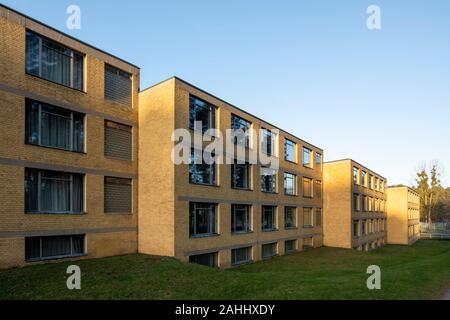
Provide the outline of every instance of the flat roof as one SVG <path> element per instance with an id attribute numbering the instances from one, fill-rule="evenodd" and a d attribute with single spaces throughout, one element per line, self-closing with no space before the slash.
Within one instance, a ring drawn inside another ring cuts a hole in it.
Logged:
<path id="1" fill-rule="evenodd" d="M 323 149 L 316 146 L 298 137 L 297 136 L 270 123 L 257 116 L 250 113 L 238 107 L 233 104 L 226 101 L 220 98 L 215 95 L 208 92 L 207 91 L 196 86 L 176 76 L 171 76 L 171 77 L 150 86 L 142 90 L 139 92 L 143 92 L 156 86 L 173 79 L 177 80 L 197 90 L 218 100 L 246 114 L 259 120 L 260 121 L 265 123 L 293 137 L 298 140 L 307 144 L 323 152 Z"/>
<path id="2" fill-rule="evenodd" d="M 5 5 L 0 3 L 0 7 L 13 12 L 23 17 L 32 21 L 61 34 L 69 38 L 89 47 L 100 52 L 112 57 L 125 63 L 138 69 L 140 69 L 140 67 L 114 55 L 108 52 L 98 48 L 90 44 L 76 38 L 55 28 L 36 19 L 22 13 Z"/>
<path id="3" fill-rule="evenodd" d="M 350 161 L 368 170 L 369 171 L 371 171 L 380 177 L 387 181 L 387 178 L 379 174 L 375 171 L 371 169 L 350 158 L 345 158 L 347 159 L 341 159 L 328 161 L 324 162 L 324 164 L 331 163 L 341 162 Z"/>

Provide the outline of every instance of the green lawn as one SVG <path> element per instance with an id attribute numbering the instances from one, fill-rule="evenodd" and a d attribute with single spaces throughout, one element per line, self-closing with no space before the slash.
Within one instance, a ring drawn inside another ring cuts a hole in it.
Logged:
<path id="1" fill-rule="evenodd" d="M 419 241 L 413 247 L 401 246 L 388 246 L 372 252 L 366 252 L 329 248 L 321 248 L 301 253 L 276 258 L 266 261 L 227 270 L 214 270 L 202 266 L 183 263 L 173 259 L 142 255 L 133 255 L 101 259 L 32 266 L 21 269 L 0 271 L 0 299 L 254 299 L 429 299 L 438 298 L 445 288 L 450 288 L 450 241 Z M 71 291 L 66 288 L 66 267 L 71 264 L 80 265 L 82 272 L 82 291 Z M 366 288 L 367 267 L 374 264 L 380 266 L 382 273 L 382 289 L 370 291 Z"/>

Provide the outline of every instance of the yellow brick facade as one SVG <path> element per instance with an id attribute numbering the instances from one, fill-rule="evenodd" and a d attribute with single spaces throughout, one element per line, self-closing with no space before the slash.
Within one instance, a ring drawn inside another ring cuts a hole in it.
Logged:
<path id="1" fill-rule="evenodd" d="M 389 244 L 401 244 L 408 245 L 412 244 L 420 238 L 420 199 L 418 193 L 409 187 L 403 186 L 399 187 L 389 187 L 387 190 L 387 196 L 388 200 L 387 205 L 387 240 Z"/>
<path id="2" fill-rule="evenodd" d="M 260 191 L 260 165 L 250 165 L 251 190 L 236 190 L 231 187 L 231 164 L 217 164 L 217 186 L 194 185 L 189 182 L 188 164 L 174 165 L 171 159 L 172 150 L 175 144 L 171 139 L 173 128 L 189 128 L 189 97 L 194 96 L 203 100 L 216 107 L 216 126 L 222 132 L 231 127 L 231 113 L 251 122 L 252 129 L 260 130 L 260 128 L 275 129 L 273 126 L 193 86 L 178 78 L 172 78 L 142 92 L 140 96 L 140 164 L 139 235 L 140 251 L 145 253 L 172 256 L 188 262 L 189 256 L 213 252 L 218 252 L 218 266 L 223 267 L 231 267 L 231 249 L 243 247 L 252 247 L 252 261 L 261 260 L 261 245 L 268 243 L 277 243 L 277 254 L 284 254 L 285 240 L 296 240 L 299 252 L 311 237 L 314 248 L 322 245 L 322 226 L 303 228 L 303 208 L 312 208 L 314 218 L 316 210 L 322 208 L 322 197 L 304 198 L 302 192 L 302 178 L 307 177 L 318 183 L 322 181 L 322 165 L 314 165 L 312 169 L 302 165 L 302 148 L 306 147 L 316 154 L 324 155 L 322 150 L 285 132 L 280 131 L 277 145 L 280 162 L 280 168 L 277 175 L 277 192 L 273 194 Z M 217 203 L 217 235 L 205 238 L 192 238 L 189 233 L 189 206 L 191 202 Z M 251 232 L 237 235 L 231 232 L 231 208 L 232 204 L 247 204 L 251 206 Z M 261 232 L 261 209 L 263 205 L 276 206 L 276 231 L 268 232 Z M 284 206 L 297 207 L 297 227 L 293 229 L 284 229 Z M 297 195 L 292 196 L 284 194 L 284 172 L 296 174 Z M 284 161 L 284 138 L 295 142 L 297 163 Z M 190 129 L 192 139 L 195 133 Z M 248 158 L 249 148 L 245 154 Z"/>
<path id="3" fill-rule="evenodd" d="M 21 14 L 0 6 L 0 70 L 0 117 L 2 121 L 0 128 L 1 145 L 0 150 L 0 201 L 2 205 L 0 209 L 0 268 L 20 266 L 26 265 L 24 254 L 26 237 L 77 234 L 85 234 L 86 257 L 90 258 L 132 253 L 137 252 L 138 166 L 138 107 L 139 69 L 134 66 L 93 47 L 76 40 Z M 77 215 L 35 214 L 25 213 L 24 197 L 24 168 L 32 168 L 80 173 L 84 174 L 84 213 Z M 78 153 L 25 144 L 25 98 L 27 98 L 85 114 L 85 153 Z M 25 58 L 26 30 L 30 30 L 38 34 L 84 54 L 84 90 L 78 91 L 25 73 Z M 133 179 L 133 214 L 105 214 L 103 200 L 104 176 L 120 177 Z M 133 127 L 133 161 L 116 160 L 104 156 L 104 120 L 110 120 L 125 124 Z M 133 101 L 131 109 L 104 99 L 104 66 L 105 62 L 132 74 L 133 82 L 132 97 Z"/>
<path id="4" fill-rule="evenodd" d="M 386 179 L 352 160 L 349 159 L 324 163 L 324 246 L 364 250 L 376 249 L 386 243 Z"/>

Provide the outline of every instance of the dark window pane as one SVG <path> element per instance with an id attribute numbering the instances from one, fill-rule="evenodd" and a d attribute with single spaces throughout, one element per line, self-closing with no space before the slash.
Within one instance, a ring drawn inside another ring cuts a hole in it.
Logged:
<path id="1" fill-rule="evenodd" d="M 205 235 L 210 235 L 215 233 L 215 223 L 216 225 L 215 216 L 215 204 L 201 203 L 190 203 L 190 236 Z"/>
<path id="2" fill-rule="evenodd" d="M 245 263 L 251 261 L 251 253 L 252 247 L 245 247 L 247 248 L 243 248 L 233 249 L 231 253 L 232 253 L 232 265 L 240 264 L 241 263 Z"/>
<path id="3" fill-rule="evenodd" d="M 277 254 L 277 248 L 276 250 L 277 243 L 272 243 L 268 244 L 262 245 L 262 257 L 264 258 L 268 258 L 273 256 Z"/>
<path id="4" fill-rule="evenodd" d="M 26 36 L 26 72 L 32 75 L 39 76 L 40 62 L 40 38 L 36 35 L 27 31 Z"/>
<path id="5" fill-rule="evenodd" d="M 191 256 L 189 257 L 189 261 L 190 263 L 194 263 L 206 266 L 213 268 L 217 267 L 217 253 L 209 253 L 207 254 L 197 255 Z"/>
<path id="6" fill-rule="evenodd" d="M 25 259 L 27 260 L 40 259 L 41 256 L 40 251 L 40 238 L 38 237 L 35 237 L 31 238 L 26 238 L 25 241 Z"/>
<path id="7" fill-rule="evenodd" d="M 216 168 L 215 164 L 208 164 L 204 162 L 203 155 L 203 151 L 195 151 L 193 148 L 191 151 L 189 169 L 189 179 L 190 183 L 200 184 L 215 185 L 215 168 Z M 214 157 L 214 155 L 211 156 Z"/>
<path id="8" fill-rule="evenodd" d="M 132 160 L 132 127 L 125 125 L 109 121 L 105 121 L 105 131 L 104 150 L 105 156 L 126 160 Z"/>
<path id="9" fill-rule="evenodd" d="M 231 223 L 232 227 L 232 232 L 246 232 L 250 231 L 250 223 L 249 219 L 250 211 L 250 206 L 246 205 L 232 205 Z"/>
<path id="10" fill-rule="evenodd" d="M 248 189 L 249 187 L 249 164 L 245 163 L 246 164 L 239 164 L 235 159 L 235 164 L 232 164 L 232 187 L 235 188 Z"/>
<path id="11" fill-rule="evenodd" d="M 33 212 L 38 211 L 38 171 L 33 169 L 28 169 L 28 167 L 25 171 L 25 208 L 26 212 Z"/>
<path id="12" fill-rule="evenodd" d="M 199 128 L 195 128 L 195 122 L 201 122 L 201 127 L 202 133 L 210 129 L 215 127 L 215 107 L 197 98 L 190 96 L 190 104 L 189 121 L 189 125 L 190 129 L 201 129 Z"/>

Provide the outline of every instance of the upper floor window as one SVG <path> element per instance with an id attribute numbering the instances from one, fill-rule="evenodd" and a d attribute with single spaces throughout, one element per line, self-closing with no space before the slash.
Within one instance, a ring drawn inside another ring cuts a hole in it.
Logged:
<path id="1" fill-rule="evenodd" d="M 119 103 L 126 106 L 131 107 L 132 103 L 132 76 L 130 73 L 126 72 L 105 63 L 104 74 L 104 95 L 105 99 Z"/>
<path id="2" fill-rule="evenodd" d="M 374 179 L 373 175 L 369 175 L 369 179 L 368 180 L 369 184 L 369 188 L 372 189 L 373 189 L 373 177 Z"/>
<path id="3" fill-rule="evenodd" d="M 84 55 L 46 38 L 27 30 L 26 35 L 26 72 L 31 75 L 37 76 L 44 79 L 69 87 L 79 90 L 83 90 Z"/>
<path id="4" fill-rule="evenodd" d="M 249 141 L 250 137 L 249 137 L 251 125 L 251 122 L 248 121 L 240 117 L 233 114 L 231 116 L 231 127 L 233 135 L 233 143 L 237 144 L 241 146 L 249 147 Z"/>
<path id="5" fill-rule="evenodd" d="M 354 238 L 358 238 L 359 236 L 359 222 L 358 220 L 354 220 L 353 223 L 353 236 Z"/>
<path id="6" fill-rule="evenodd" d="M 191 151 L 189 169 L 189 179 L 190 183 L 199 184 L 212 185 L 216 185 L 216 167 L 215 163 L 210 164 L 205 161 L 203 157 L 203 150 L 196 150 L 192 147 Z"/>
<path id="7" fill-rule="evenodd" d="M 25 143 L 30 144 L 61 149 L 71 151 L 84 152 L 84 114 L 73 112 L 68 110 L 32 100 L 26 98 L 25 127 Z"/>
<path id="8" fill-rule="evenodd" d="M 231 232 L 236 233 L 246 233 L 251 231 L 250 212 L 250 208 L 252 208 L 248 205 L 234 204 L 232 205 L 231 224 Z"/>
<path id="9" fill-rule="evenodd" d="M 312 198 L 313 196 L 313 180 L 309 178 L 304 177 L 303 180 L 303 197 Z"/>
<path id="10" fill-rule="evenodd" d="M 307 167 L 312 167 L 312 159 L 311 161 L 312 155 L 312 150 L 309 149 L 305 147 L 303 147 L 303 165 Z"/>
<path id="11" fill-rule="evenodd" d="M 367 186 L 367 173 L 366 171 L 362 171 L 361 178 L 361 183 L 363 186 Z"/>
<path id="12" fill-rule="evenodd" d="M 262 209 L 262 230 L 265 231 L 271 231 L 276 229 L 276 220 L 275 215 L 276 207 L 272 206 L 263 206 Z"/>
<path id="13" fill-rule="evenodd" d="M 212 235 L 216 233 L 216 215 L 215 211 L 216 209 L 216 204 L 206 203 L 190 203 L 190 213 L 189 220 L 190 232 L 190 236 L 199 236 Z"/>
<path id="14" fill-rule="evenodd" d="M 359 170 L 357 167 L 353 167 L 353 180 L 354 184 L 359 184 L 360 181 Z"/>
<path id="15" fill-rule="evenodd" d="M 322 182 L 317 180 L 315 182 L 315 187 L 314 194 L 316 198 L 321 199 L 322 197 Z"/>
<path id="16" fill-rule="evenodd" d="M 315 153 L 315 160 L 316 166 L 319 166 L 317 167 L 321 166 L 322 162 L 322 155 L 319 153 Z"/>
<path id="17" fill-rule="evenodd" d="M 284 184 L 285 194 L 290 195 L 295 195 L 296 193 L 296 175 L 289 173 L 285 172 L 287 173 L 284 173 Z"/>
<path id="18" fill-rule="evenodd" d="M 317 227 L 321 227 L 322 225 L 322 209 L 320 208 L 316 208 L 315 211 L 315 226 Z"/>
<path id="19" fill-rule="evenodd" d="M 129 179 L 110 177 L 104 177 L 104 213 L 121 213 L 128 214 L 132 213 L 132 181 L 133 180 Z"/>
<path id="20" fill-rule="evenodd" d="M 215 129 L 215 107 L 208 103 L 193 96 L 190 96 L 189 122 L 189 128 L 194 129 L 199 131 L 204 132 L 210 129 Z M 200 122 L 198 129 L 196 126 L 196 122 Z"/>
<path id="21" fill-rule="evenodd" d="M 124 160 L 132 160 L 132 127 L 122 124 L 110 121 L 105 121 L 104 136 L 104 152 L 105 156 L 119 159 Z"/>
<path id="22" fill-rule="evenodd" d="M 296 143 L 290 140 L 286 139 L 285 138 L 284 150 L 285 160 L 288 161 L 292 162 L 296 162 Z"/>
<path id="23" fill-rule="evenodd" d="M 285 228 L 295 228 L 297 225 L 297 214 L 296 216 L 297 208 L 295 207 L 285 207 Z"/>
<path id="24" fill-rule="evenodd" d="M 359 194 L 355 194 L 357 193 L 353 194 L 353 210 L 356 211 L 360 211 L 360 200 L 359 200 L 360 198 Z"/>
<path id="25" fill-rule="evenodd" d="M 312 208 L 308 208 L 307 207 L 303 208 L 303 227 L 307 228 L 312 227 L 313 227 L 313 221 L 312 212 Z"/>
<path id="26" fill-rule="evenodd" d="M 26 212 L 35 213 L 55 213 L 62 214 L 81 213 L 83 210 L 83 175 L 79 174 L 33 169 L 25 168 L 25 208 Z"/>
<path id="27" fill-rule="evenodd" d="M 274 193 L 276 192 L 276 183 L 277 179 L 276 178 L 277 174 L 277 170 L 271 168 L 261 167 L 261 173 L 260 171 L 261 177 L 261 190 L 265 192 L 269 192 Z"/>
<path id="28" fill-rule="evenodd" d="M 275 155 L 274 154 L 274 148 L 275 144 L 274 137 L 274 133 L 271 131 L 267 129 L 262 129 L 262 149 L 263 153 L 269 156 Z"/>
<path id="29" fill-rule="evenodd" d="M 246 163 L 239 163 L 236 159 L 233 165 L 232 163 L 231 178 L 232 178 L 231 182 L 232 188 L 243 189 L 250 189 L 250 164 Z"/>

